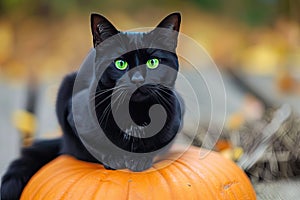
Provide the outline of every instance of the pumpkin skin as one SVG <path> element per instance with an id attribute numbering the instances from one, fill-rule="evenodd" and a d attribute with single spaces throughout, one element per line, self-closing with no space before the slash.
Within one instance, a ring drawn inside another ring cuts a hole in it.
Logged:
<path id="1" fill-rule="evenodd" d="M 210 200 L 214 199 L 223 200 L 254 200 L 256 197 L 254 190 L 248 178 L 242 170 L 234 163 L 215 152 L 211 152 L 203 158 L 200 158 L 200 153 L 208 153 L 207 150 L 193 147 L 185 152 L 179 159 L 164 167 L 159 167 L 166 161 L 161 161 L 157 163 L 150 169 L 143 172 L 132 172 L 128 170 L 106 170 L 102 165 L 80 161 L 70 156 L 62 155 L 46 165 L 34 175 L 25 188 L 20 200 L 75 200 L 79 199 L 92 200 L 100 199 L 115 200 L 135 200 L 144 199 L 159 200 L 188 200 L 192 199 L 197 200 Z"/>

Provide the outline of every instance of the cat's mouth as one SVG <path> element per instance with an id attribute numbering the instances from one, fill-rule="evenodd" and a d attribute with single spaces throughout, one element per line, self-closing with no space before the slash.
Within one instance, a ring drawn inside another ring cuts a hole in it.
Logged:
<path id="1" fill-rule="evenodd" d="M 135 90 L 130 98 L 130 101 L 137 102 L 141 102 L 147 100 L 151 98 L 151 94 L 149 90 L 148 90 L 146 86 L 142 86 L 140 87 Z"/>

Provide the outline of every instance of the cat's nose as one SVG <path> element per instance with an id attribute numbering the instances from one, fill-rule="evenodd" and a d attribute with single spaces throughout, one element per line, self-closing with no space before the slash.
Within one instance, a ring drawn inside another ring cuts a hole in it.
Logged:
<path id="1" fill-rule="evenodd" d="M 145 81 L 143 76 L 142 76 L 141 72 L 137 71 L 135 72 L 134 73 L 131 78 L 131 82 L 138 85 L 139 84 L 141 84 Z"/>

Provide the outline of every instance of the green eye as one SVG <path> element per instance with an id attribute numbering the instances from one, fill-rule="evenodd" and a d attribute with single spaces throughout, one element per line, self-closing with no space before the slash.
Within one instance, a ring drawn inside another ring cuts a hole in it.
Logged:
<path id="1" fill-rule="evenodd" d="M 115 67 L 120 70 L 124 70 L 128 67 L 128 63 L 126 61 L 119 59 L 121 60 L 116 60 L 115 63 Z"/>
<path id="2" fill-rule="evenodd" d="M 155 58 L 151 59 L 149 59 L 146 64 L 148 68 L 153 69 L 157 68 L 159 64 L 159 60 Z"/>

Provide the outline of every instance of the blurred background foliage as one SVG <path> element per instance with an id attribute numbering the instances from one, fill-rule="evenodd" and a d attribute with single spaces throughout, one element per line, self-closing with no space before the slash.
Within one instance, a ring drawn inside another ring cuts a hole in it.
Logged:
<path id="1" fill-rule="evenodd" d="M 169 12 L 180 11 L 183 16 L 182 32 L 193 38 L 206 48 L 209 53 L 220 67 L 237 67 L 253 73 L 268 74 L 275 74 L 284 71 L 288 68 L 294 72 L 300 64 L 300 32 L 299 28 L 300 16 L 299 12 L 300 2 L 296 0 L 189 0 L 185 1 L 177 0 L 170 1 L 166 0 L 162 1 L 156 0 L 149 1 L 131 0 L 124 1 L 120 0 L 85 0 L 54 0 L 50 1 L 42 0 L 0 0 L 0 62 L 1 78 L 19 79 L 36 70 L 47 78 L 61 74 L 73 69 L 77 69 L 85 55 L 91 47 L 91 40 L 89 22 L 89 16 L 91 12 L 100 12 L 113 21 L 119 28 L 124 30 L 139 27 L 152 26 Z"/>

